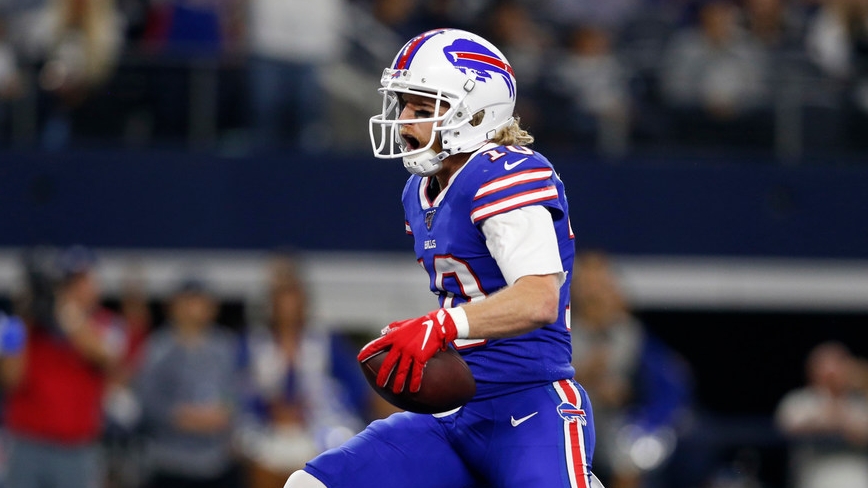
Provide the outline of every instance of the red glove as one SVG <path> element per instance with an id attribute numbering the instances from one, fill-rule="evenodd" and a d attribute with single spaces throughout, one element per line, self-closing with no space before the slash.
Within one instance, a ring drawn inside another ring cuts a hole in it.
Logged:
<path id="1" fill-rule="evenodd" d="M 445 350 L 458 334 L 455 324 L 450 314 L 444 309 L 439 309 L 421 317 L 391 323 L 384 330 L 384 335 L 368 343 L 359 353 L 358 360 L 362 363 L 384 349 L 388 349 L 387 355 L 378 372 L 377 384 L 384 388 L 394 368 L 395 379 L 393 385 L 393 391 L 398 394 L 403 390 L 406 379 L 410 377 L 410 392 L 418 392 L 421 386 L 424 365 L 438 350 Z"/>

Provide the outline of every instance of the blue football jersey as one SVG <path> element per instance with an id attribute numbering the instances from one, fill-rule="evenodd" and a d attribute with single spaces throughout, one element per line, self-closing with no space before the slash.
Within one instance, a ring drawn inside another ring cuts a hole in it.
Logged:
<path id="1" fill-rule="evenodd" d="M 476 152 L 454 177 L 449 186 L 432 200 L 426 190 L 432 177 L 411 176 L 405 186 L 402 199 L 405 211 L 406 231 L 414 237 L 416 257 L 430 276 L 430 288 L 439 298 L 440 306 L 449 308 L 467 302 L 480 300 L 506 286 L 507 282 L 489 251 L 481 227 L 487 218 L 526 206 L 541 205 L 549 210 L 557 236 L 563 269 L 571 274 L 575 250 L 564 187 L 550 162 L 542 155 L 528 148 L 519 146 L 498 146 L 491 144 Z M 485 340 L 458 340 L 455 345 L 469 365 L 477 382 L 477 399 L 517 391 L 533 384 L 545 383 L 573 377 L 574 373 L 571 363 L 571 340 L 568 328 L 569 281 L 560 290 L 560 311 L 556 322 L 517 337 Z"/>

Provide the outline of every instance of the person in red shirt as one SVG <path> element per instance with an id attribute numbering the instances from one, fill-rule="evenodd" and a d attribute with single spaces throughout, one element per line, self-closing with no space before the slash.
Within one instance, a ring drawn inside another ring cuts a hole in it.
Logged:
<path id="1" fill-rule="evenodd" d="M 103 425 L 103 397 L 107 379 L 119 360 L 124 347 L 123 328 L 117 315 L 101 306 L 99 285 L 93 252 L 77 246 L 59 252 L 56 259 L 31 259 L 28 268 L 28 298 L 21 308 L 26 328 L 26 338 L 20 350 L 6 354 L 0 364 L 0 378 L 5 390 L 4 424 L 9 434 L 11 444 L 6 483 L 17 488 L 90 488 L 102 486 L 104 478 L 99 457 L 99 443 Z"/>

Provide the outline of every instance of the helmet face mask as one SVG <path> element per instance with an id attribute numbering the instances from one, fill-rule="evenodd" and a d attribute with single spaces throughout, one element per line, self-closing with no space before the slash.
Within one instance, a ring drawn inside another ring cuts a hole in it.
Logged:
<path id="1" fill-rule="evenodd" d="M 453 154 L 473 152 L 493 137 L 499 129 L 511 123 L 515 100 L 515 79 L 509 64 L 498 49 L 476 34 L 454 29 L 441 29 L 424 33 L 408 42 L 397 55 L 391 67 L 384 70 L 379 91 L 383 96 L 382 112 L 370 118 L 369 129 L 375 157 L 387 159 L 404 158 L 405 166 L 411 173 L 425 175 L 436 173 L 442 164 L 442 160 Z M 403 107 L 401 97 L 406 94 L 433 98 L 436 109 L 431 117 L 400 119 Z M 428 143 L 416 148 L 410 147 L 401 135 L 401 128 L 406 124 L 432 123 L 432 131 Z M 434 143 L 439 140 L 442 150 L 434 151 Z M 443 106 L 447 108 L 442 115 L 437 115 Z"/>
<path id="2" fill-rule="evenodd" d="M 382 113 L 372 117 L 370 125 L 375 154 L 379 157 L 390 158 L 406 157 L 416 155 L 432 148 L 437 139 L 438 133 L 447 128 L 443 122 L 453 116 L 449 97 L 439 93 L 434 93 L 390 85 L 377 90 L 383 95 L 383 108 Z M 433 99 L 434 108 L 430 117 L 407 119 L 399 119 L 405 104 L 402 99 L 403 95 L 416 95 Z M 411 124 L 424 124 L 431 123 L 432 127 L 428 143 L 421 147 L 415 149 L 410 147 L 401 135 L 401 130 L 403 126 Z M 443 114 L 438 115 L 444 105 L 447 109 Z M 375 127 L 379 129 L 379 135 L 374 134 Z"/>

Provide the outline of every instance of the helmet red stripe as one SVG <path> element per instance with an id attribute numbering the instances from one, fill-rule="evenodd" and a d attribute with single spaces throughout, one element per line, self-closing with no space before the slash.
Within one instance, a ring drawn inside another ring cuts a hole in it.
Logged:
<path id="1" fill-rule="evenodd" d="M 421 45 L 432 36 L 443 32 L 443 29 L 434 29 L 426 32 L 422 34 L 410 41 L 402 52 L 401 56 L 397 59 L 393 69 L 408 69 L 410 63 Z"/>
<path id="2" fill-rule="evenodd" d="M 468 59 L 485 63 L 495 66 L 506 71 L 515 77 L 513 70 L 510 65 L 495 57 L 477 53 L 463 52 L 455 53 L 458 58 L 464 59 Z"/>

